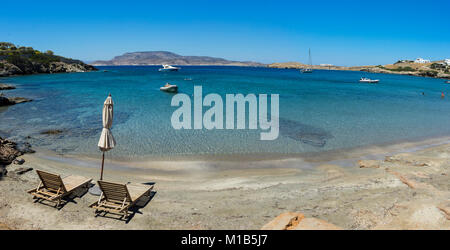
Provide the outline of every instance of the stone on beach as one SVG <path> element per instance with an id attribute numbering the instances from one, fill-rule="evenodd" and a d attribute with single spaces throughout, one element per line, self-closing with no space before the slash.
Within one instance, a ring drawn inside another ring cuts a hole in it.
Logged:
<path id="1" fill-rule="evenodd" d="M 438 209 L 443 212 L 445 216 L 448 219 L 446 220 L 450 220 L 450 202 L 446 202 L 448 203 L 442 203 L 437 206 Z"/>
<path id="2" fill-rule="evenodd" d="M 379 168 L 380 166 L 380 161 L 374 160 L 359 160 L 358 163 L 359 167 L 362 168 Z"/>
<path id="3" fill-rule="evenodd" d="M 399 155 L 391 156 L 386 156 L 385 158 L 385 162 L 396 163 L 408 165 L 425 167 L 433 165 L 433 162 L 437 160 L 435 159 L 430 159 L 422 157 L 418 157 L 418 156 L 413 157 L 409 154 L 397 154 Z"/>
<path id="4" fill-rule="evenodd" d="M 299 222 L 300 221 L 306 217 L 301 213 L 291 212 L 286 212 L 279 215 L 274 219 L 265 225 L 260 229 L 265 230 L 285 230 L 290 229 L 290 227 L 296 226 Z"/>
<path id="5" fill-rule="evenodd" d="M 15 169 L 11 171 L 8 171 L 6 175 L 7 176 L 12 178 L 19 177 L 17 176 L 22 175 L 28 172 L 33 170 L 33 168 L 29 167 L 22 167 Z"/>
<path id="6" fill-rule="evenodd" d="M 23 154 L 17 149 L 17 144 L 14 142 L 7 139 L 4 139 L 0 138 L 0 165 L 9 165 L 19 156 Z"/>
<path id="7" fill-rule="evenodd" d="M 21 165 L 26 161 L 24 159 L 20 158 L 16 158 L 13 162 L 13 164 L 20 165 Z"/>
<path id="8" fill-rule="evenodd" d="M 31 145 L 28 143 L 23 143 L 23 145 L 19 145 L 16 143 L 12 141 L 7 139 L 2 139 L 0 136 L 0 165 L 8 165 L 12 163 L 17 157 L 22 155 L 25 153 L 34 153 L 34 150 L 31 149 Z"/>
<path id="9" fill-rule="evenodd" d="M 413 189 L 417 188 L 419 185 L 418 183 L 409 179 L 403 175 L 395 171 L 389 170 L 391 169 L 386 169 L 387 172 L 392 174 L 398 178 L 398 179 L 409 187 Z"/>
<path id="10" fill-rule="evenodd" d="M 261 228 L 263 230 L 338 230 L 343 229 L 337 226 L 320 219 L 312 218 L 306 218 L 302 213 L 292 212 L 287 212 L 281 214 Z"/>

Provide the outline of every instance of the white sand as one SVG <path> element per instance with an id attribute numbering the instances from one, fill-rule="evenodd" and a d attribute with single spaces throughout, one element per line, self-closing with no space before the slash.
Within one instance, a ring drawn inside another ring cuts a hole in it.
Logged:
<path id="1" fill-rule="evenodd" d="M 70 202 L 59 210 L 41 203 L 34 203 L 30 195 L 24 192 L 38 185 L 38 178 L 34 171 L 18 176 L 6 177 L 0 180 L 0 223 L 10 228 L 25 229 L 258 229 L 280 213 L 289 211 L 302 212 L 308 217 L 316 217 L 347 229 L 450 229 L 450 222 L 439 206 L 449 207 L 450 193 L 450 144 L 443 144 L 419 150 L 415 152 L 399 153 L 385 161 L 376 161 L 378 168 L 359 168 L 355 161 L 364 158 L 378 158 L 400 149 L 411 148 L 411 144 L 368 148 L 363 152 L 342 154 L 340 160 L 332 153 L 328 162 L 306 162 L 301 159 L 291 159 L 266 161 L 175 161 L 113 162 L 106 160 L 105 179 L 118 182 L 156 182 L 155 188 L 157 192 L 151 201 L 141 209 L 127 222 L 111 218 L 96 217 L 88 205 L 98 198 L 87 194 Z M 20 167 L 29 167 L 59 173 L 63 176 L 75 174 L 98 179 L 100 161 L 83 158 L 63 157 L 48 152 L 38 151 L 38 153 L 24 156 L 26 163 L 21 166 L 11 165 L 7 168 L 10 173 Z M 428 141 L 417 145 L 429 145 L 434 143 Z"/>

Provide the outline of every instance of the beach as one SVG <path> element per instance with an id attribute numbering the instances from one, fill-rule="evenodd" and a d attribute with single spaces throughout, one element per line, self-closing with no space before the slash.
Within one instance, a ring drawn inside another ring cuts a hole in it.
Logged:
<path id="1" fill-rule="evenodd" d="M 105 166 L 105 180 L 123 183 L 155 183 L 154 194 L 150 201 L 142 201 L 142 206 L 126 221 L 94 215 L 94 210 L 87 207 L 99 197 L 86 193 L 80 198 L 75 198 L 58 210 L 51 206 L 33 202 L 32 197 L 25 191 L 37 186 L 38 178 L 34 170 L 38 169 L 60 174 L 64 177 L 72 174 L 98 179 L 100 161 L 90 158 L 63 156 L 47 151 L 38 149 L 35 154 L 24 154 L 25 163 L 21 166 L 13 164 L 7 167 L 9 174 L 0 181 L 0 223 L 11 229 L 259 229 L 278 215 L 285 212 L 301 212 L 307 217 L 320 219 L 344 229 L 450 229 L 449 177 L 450 145 L 447 137 L 419 142 L 375 147 L 334 154 L 325 162 L 323 157 L 307 159 L 295 158 L 255 161 L 195 161 L 189 160 L 124 162 L 107 160 Z M 21 175 L 12 174 L 16 169 L 30 167 L 34 169 Z"/>

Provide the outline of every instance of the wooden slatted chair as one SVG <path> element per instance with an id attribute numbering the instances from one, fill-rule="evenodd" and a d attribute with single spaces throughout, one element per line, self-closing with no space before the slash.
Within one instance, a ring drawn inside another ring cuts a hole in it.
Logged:
<path id="1" fill-rule="evenodd" d="M 110 213 L 122 215 L 122 217 L 127 218 L 129 214 L 128 215 L 128 210 L 136 204 L 144 195 L 149 197 L 154 186 L 153 185 L 133 184 L 121 184 L 103 181 L 98 181 L 98 184 L 102 192 L 98 201 L 90 205 L 90 207 L 95 209 L 96 214 L 100 212 Z"/>
<path id="2" fill-rule="evenodd" d="M 61 179 L 60 175 L 58 175 L 38 170 L 36 171 L 40 179 L 40 182 L 37 188 L 32 189 L 27 192 L 32 194 L 34 198 L 43 199 L 52 202 L 56 203 L 55 207 L 58 207 L 61 203 L 61 199 L 71 194 L 79 188 L 84 187 L 88 188 L 90 183 L 93 180 L 82 176 L 78 176 L 72 175 Z"/>

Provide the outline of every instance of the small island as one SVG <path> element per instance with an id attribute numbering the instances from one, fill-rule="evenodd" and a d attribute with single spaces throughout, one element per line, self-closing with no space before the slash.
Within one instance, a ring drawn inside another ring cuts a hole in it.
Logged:
<path id="1" fill-rule="evenodd" d="M 52 73 L 75 72 L 79 72 L 96 71 L 97 69 L 90 65 L 86 64 L 79 60 L 71 59 L 56 55 L 50 50 L 43 52 L 36 50 L 31 47 L 20 47 L 8 42 L 0 42 L 0 77 L 4 77 L 18 75 L 24 75 L 40 73 Z"/>

